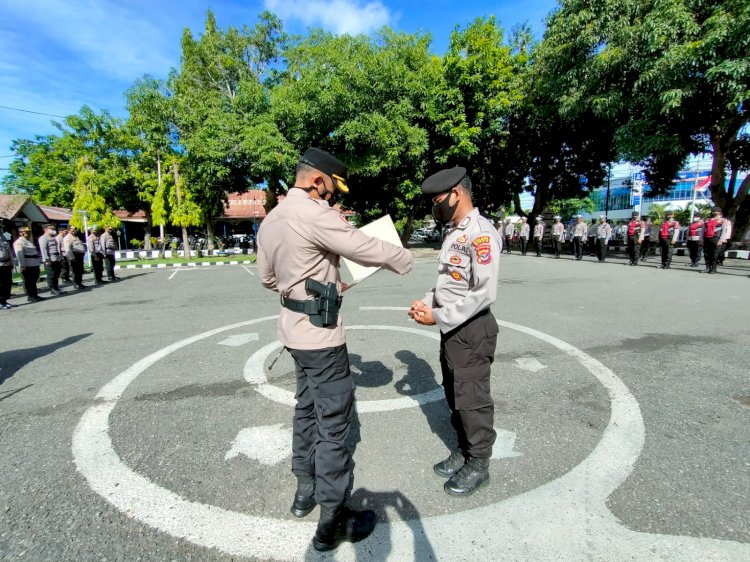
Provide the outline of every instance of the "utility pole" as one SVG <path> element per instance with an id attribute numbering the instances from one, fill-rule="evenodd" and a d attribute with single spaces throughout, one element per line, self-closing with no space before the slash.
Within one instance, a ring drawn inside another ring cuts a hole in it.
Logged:
<path id="1" fill-rule="evenodd" d="M 694 183 L 692 191 L 692 196 L 690 214 L 690 220 L 689 224 L 692 224 L 694 216 L 695 210 L 695 205 L 697 192 L 699 169 L 699 161 L 696 155 L 696 159 L 695 178 Z"/>
<path id="2" fill-rule="evenodd" d="M 608 167 L 607 182 L 607 186 L 605 206 L 605 220 L 608 220 L 609 203 L 610 197 L 610 191 L 611 169 L 611 162 Z"/>
<path id="3" fill-rule="evenodd" d="M 86 244 L 88 259 L 88 264 L 90 269 L 93 269 L 92 258 L 91 254 L 88 250 L 88 235 L 89 237 L 87 219 L 88 213 L 84 210 L 78 210 L 77 212 L 83 216 L 84 228 L 84 237 Z"/>

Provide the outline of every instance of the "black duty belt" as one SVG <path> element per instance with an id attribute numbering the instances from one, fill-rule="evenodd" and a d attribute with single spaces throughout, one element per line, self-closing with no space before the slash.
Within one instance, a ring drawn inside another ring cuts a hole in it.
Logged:
<path id="1" fill-rule="evenodd" d="M 282 296 L 280 298 L 282 306 L 296 312 L 303 313 L 310 315 L 319 313 L 319 304 L 317 299 L 307 300 L 300 300 L 290 299 Z"/>

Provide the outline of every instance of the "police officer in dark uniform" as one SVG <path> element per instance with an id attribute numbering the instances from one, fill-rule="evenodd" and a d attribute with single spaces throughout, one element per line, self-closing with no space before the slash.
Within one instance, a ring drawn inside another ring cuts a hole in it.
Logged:
<path id="1" fill-rule="evenodd" d="M 637 266 L 639 261 L 639 249 L 644 237 L 645 226 L 643 222 L 639 217 L 639 214 L 636 210 L 631 213 L 632 217 L 627 226 L 627 248 L 629 259 L 629 263 L 626 265 Z"/>
<path id="2" fill-rule="evenodd" d="M 447 479 L 443 488 L 450 495 L 467 496 L 489 481 L 489 461 L 496 436 L 493 424 L 494 405 L 490 390 L 490 373 L 496 346 L 498 325 L 490 310 L 497 297 L 499 263 L 502 241 L 490 221 L 483 217 L 473 205 L 471 195 L 471 181 L 462 166 L 441 171 L 425 179 L 421 192 L 432 197 L 434 219 L 449 226 L 440 254 L 437 285 L 421 300 L 413 301 L 408 315 L 420 324 L 429 325 L 437 324 L 441 331 L 440 360 L 446 399 L 451 412 L 451 423 L 457 434 L 459 450 L 451 452 L 450 456 L 433 467 L 436 474 Z"/>
<path id="3" fill-rule="evenodd" d="M 671 264 L 673 252 L 673 248 L 676 243 L 679 234 L 680 226 L 679 222 L 674 219 L 674 211 L 667 211 L 665 220 L 662 223 L 659 230 L 659 242 L 661 253 L 661 269 L 669 269 Z"/>
<path id="4" fill-rule="evenodd" d="M 352 481 L 352 464 L 346 441 L 354 408 L 354 383 L 350 370 L 343 323 L 338 313 L 343 287 L 339 271 L 340 255 L 365 266 L 377 266 L 402 274 L 411 270 L 414 258 L 408 250 L 366 235 L 355 228 L 331 205 L 336 192 L 348 193 L 345 165 L 330 153 L 317 148 L 308 148 L 298 162 L 295 182 L 283 203 L 272 209 L 258 231 L 258 267 L 262 286 L 280 293 L 281 307 L 277 335 L 294 359 L 297 386 L 293 428 L 292 472 L 297 477 L 297 489 L 290 512 L 297 517 L 305 517 L 318 503 L 322 508 L 312 547 L 319 551 L 333 550 L 341 540 L 356 541 L 368 536 L 375 527 L 375 513 L 369 510 L 358 512 L 345 507 Z"/>

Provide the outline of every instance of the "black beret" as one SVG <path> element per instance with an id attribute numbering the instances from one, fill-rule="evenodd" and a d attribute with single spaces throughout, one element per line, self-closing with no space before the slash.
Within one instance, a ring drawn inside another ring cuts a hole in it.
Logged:
<path id="1" fill-rule="evenodd" d="M 711 210 L 713 211 L 711 212 L 722 212 L 722 211 L 721 207 L 717 206 L 713 206 Z"/>
<path id="2" fill-rule="evenodd" d="M 640 214 L 636 211 L 633 211 L 631 214 L 631 216 L 635 216 L 634 217 L 639 215 Z"/>
<path id="3" fill-rule="evenodd" d="M 466 169 L 462 167 L 456 167 L 442 170 L 430 176 L 422 183 L 421 188 L 423 194 L 428 195 L 436 195 L 449 190 L 456 186 L 466 175 Z"/>
<path id="4" fill-rule="evenodd" d="M 314 147 L 310 147 L 304 152 L 299 161 L 318 170 L 331 177 L 337 185 L 338 189 L 345 193 L 350 192 L 346 182 L 347 169 L 345 164 L 327 151 Z"/>

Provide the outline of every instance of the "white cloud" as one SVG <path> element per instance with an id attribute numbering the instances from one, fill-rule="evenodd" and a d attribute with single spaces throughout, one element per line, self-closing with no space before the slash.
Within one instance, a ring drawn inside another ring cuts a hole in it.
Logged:
<path id="1" fill-rule="evenodd" d="M 264 0 L 265 8 L 275 13 L 284 20 L 299 20 L 307 26 L 319 26 L 338 34 L 350 34 L 369 33 L 389 23 L 392 18 L 390 11 L 380 0 L 375 0 L 365 3 L 358 0 Z"/>

